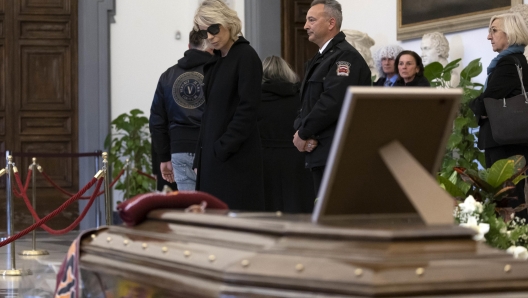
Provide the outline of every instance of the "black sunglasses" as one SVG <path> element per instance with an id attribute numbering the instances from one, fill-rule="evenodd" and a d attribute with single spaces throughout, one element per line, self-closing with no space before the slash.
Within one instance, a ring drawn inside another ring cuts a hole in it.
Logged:
<path id="1" fill-rule="evenodd" d="M 205 30 L 198 30 L 199 34 L 202 39 L 206 39 L 208 38 L 208 34 L 206 33 L 210 33 L 212 35 L 217 35 L 220 31 L 220 24 L 212 24 Z"/>

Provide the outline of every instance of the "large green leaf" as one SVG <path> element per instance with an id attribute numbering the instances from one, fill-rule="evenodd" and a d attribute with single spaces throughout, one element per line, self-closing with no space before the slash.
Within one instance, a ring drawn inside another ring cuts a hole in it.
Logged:
<path id="1" fill-rule="evenodd" d="M 450 62 L 443 67 L 443 71 L 444 73 L 451 72 L 451 71 L 459 66 L 459 62 L 461 61 L 461 58 L 454 60 Z"/>
<path id="2" fill-rule="evenodd" d="M 456 198 L 461 198 L 465 197 L 465 193 L 454 184 L 450 181 L 444 177 L 440 176 L 437 176 L 437 180 L 450 195 Z"/>
<path id="3" fill-rule="evenodd" d="M 467 119 L 469 118 L 461 117 L 460 116 L 456 118 L 454 122 L 454 129 L 458 131 L 461 131 L 463 127 L 465 127 L 468 123 L 471 120 Z"/>
<path id="4" fill-rule="evenodd" d="M 430 82 L 434 80 L 440 79 L 442 75 L 444 69 L 441 63 L 437 62 L 433 62 L 424 67 L 424 75 Z"/>
<path id="5" fill-rule="evenodd" d="M 449 137 L 448 144 L 448 148 L 452 149 L 456 147 L 462 140 L 462 135 L 459 135 L 461 134 L 455 132 Z"/>
<path id="6" fill-rule="evenodd" d="M 524 175 L 520 175 L 516 177 L 515 177 L 512 182 L 514 183 L 512 184 L 516 184 L 515 185 L 520 182 L 520 180 L 527 178 L 528 176 Z"/>
<path id="7" fill-rule="evenodd" d="M 480 61 L 480 58 L 477 58 L 469 63 L 462 71 L 460 76 L 466 80 L 470 80 L 475 77 L 479 75 L 482 71 L 482 65 Z"/>
<path id="8" fill-rule="evenodd" d="M 525 167 L 526 163 L 526 161 L 523 155 L 515 155 L 508 158 L 506 159 L 512 160 L 514 163 L 514 171 L 517 172 L 521 170 Z"/>
<path id="9" fill-rule="evenodd" d="M 514 173 L 514 160 L 503 159 L 494 163 L 489 170 L 488 178 L 487 182 L 493 187 L 496 188 L 500 186 L 504 182 L 510 178 Z"/>
<path id="10" fill-rule="evenodd" d="M 474 170 L 466 168 L 460 167 L 455 167 L 455 170 L 465 182 L 472 184 L 478 187 L 491 194 L 495 191 L 496 187 L 494 187 L 491 185 L 486 181 L 480 178 L 478 173 Z"/>

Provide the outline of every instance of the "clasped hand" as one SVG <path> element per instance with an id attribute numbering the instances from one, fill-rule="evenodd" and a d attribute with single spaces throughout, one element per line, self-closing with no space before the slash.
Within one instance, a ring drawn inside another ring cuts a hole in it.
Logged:
<path id="1" fill-rule="evenodd" d="M 293 137 L 293 142 L 296 148 L 301 152 L 311 152 L 317 147 L 318 143 L 318 141 L 314 139 L 311 139 L 303 140 L 299 137 L 298 132 L 297 130 Z"/>

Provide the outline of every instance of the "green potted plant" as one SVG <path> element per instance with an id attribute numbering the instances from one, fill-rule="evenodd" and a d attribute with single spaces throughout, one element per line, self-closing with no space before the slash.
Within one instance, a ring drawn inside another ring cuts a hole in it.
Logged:
<path id="1" fill-rule="evenodd" d="M 460 81 L 457 87 L 463 89 L 463 97 L 460 106 L 459 111 L 453 124 L 453 130 L 448 142 L 440 173 L 442 177 L 453 180 L 458 187 L 462 189 L 468 190 L 470 186 L 457 176 L 454 172 L 455 167 L 462 167 L 476 171 L 484 166 L 484 154 L 475 146 L 476 136 L 475 130 L 478 126 L 478 123 L 469 107 L 469 102 L 481 94 L 483 85 L 479 83 L 472 82 L 472 79 L 477 76 L 482 72 L 482 65 L 479 58 L 470 62 L 460 73 Z M 426 66 L 424 70 L 424 74 L 431 83 L 432 87 L 443 88 L 450 88 L 451 72 L 459 66 L 461 59 L 457 59 L 449 63 L 445 67 L 438 62 L 434 62 Z"/>
<path id="2" fill-rule="evenodd" d="M 109 153 L 108 162 L 113 174 L 114 179 L 125 166 L 127 159 L 129 162 L 130 176 L 123 175 L 116 184 L 115 189 L 123 191 L 122 199 L 125 200 L 139 194 L 150 192 L 155 186 L 154 180 L 142 175 L 134 174 L 134 172 L 140 171 L 148 174 L 152 174 L 151 167 L 151 148 L 150 135 L 148 127 L 149 119 L 144 116 L 142 111 L 138 109 L 133 109 L 128 113 L 124 113 L 120 115 L 111 122 L 111 132 L 105 140 L 105 146 Z"/>
<path id="3" fill-rule="evenodd" d="M 489 245 L 502 249 L 506 249 L 517 246 L 528 247 L 528 227 L 524 219 L 515 218 L 515 213 L 526 208 L 526 204 L 521 204 L 515 208 L 507 207 L 507 201 L 514 198 L 515 185 L 526 177 L 525 172 L 528 168 L 524 157 L 519 155 L 495 162 L 490 168 L 477 171 L 460 167 L 455 167 L 454 175 L 458 175 L 471 187 L 462 189 L 457 186 L 454 179 L 448 179 L 441 176 L 436 177 L 443 188 L 460 202 L 465 201 L 459 204 L 454 217 L 462 226 L 472 222 L 473 227 L 484 224 L 489 226 L 484 238 Z"/>

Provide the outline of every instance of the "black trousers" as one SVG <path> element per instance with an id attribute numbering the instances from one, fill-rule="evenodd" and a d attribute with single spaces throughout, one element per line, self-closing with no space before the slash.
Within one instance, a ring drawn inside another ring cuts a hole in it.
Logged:
<path id="1" fill-rule="evenodd" d="M 319 166 L 321 167 L 317 167 L 311 168 L 312 176 L 314 184 L 314 189 L 316 198 L 318 197 L 319 193 L 319 191 L 323 176 L 325 168 L 325 166 Z"/>
<path id="2" fill-rule="evenodd" d="M 487 168 L 491 167 L 495 162 L 501 159 L 505 159 L 512 156 L 517 155 L 523 155 L 528 163 L 528 146 L 520 145 L 503 145 L 503 146 L 488 148 L 485 149 L 485 159 Z M 525 178 L 516 185 L 514 195 L 517 196 L 517 200 L 509 200 L 506 205 L 500 207 L 510 207 L 515 208 L 521 204 L 526 203 L 524 189 L 525 191 Z M 516 216 L 527 219 L 528 221 L 528 214 L 526 209 L 516 213 Z"/>

